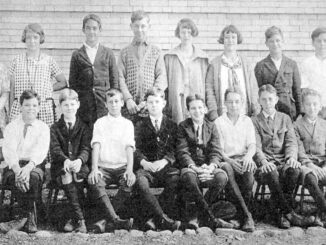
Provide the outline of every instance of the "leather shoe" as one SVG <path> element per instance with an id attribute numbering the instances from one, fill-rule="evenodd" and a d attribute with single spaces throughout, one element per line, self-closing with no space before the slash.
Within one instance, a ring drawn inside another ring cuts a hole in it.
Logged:
<path id="1" fill-rule="evenodd" d="M 113 220 L 114 228 L 117 229 L 121 229 L 130 230 L 132 228 L 133 224 L 133 218 L 127 219 L 120 219 L 119 217 Z"/>
<path id="2" fill-rule="evenodd" d="M 291 211 L 291 212 L 285 215 L 285 216 L 289 221 L 292 225 L 296 226 L 305 227 L 312 225 L 315 219 L 313 216 L 307 216 L 309 217 L 302 216 L 298 214 L 293 211 Z"/>
<path id="3" fill-rule="evenodd" d="M 71 219 L 69 219 L 66 223 L 63 229 L 65 232 L 72 232 L 74 229 L 73 220 Z"/>
<path id="4" fill-rule="evenodd" d="M 199 227 L 198 219 L 196 218 L 189 220 L 187 224 L 187 228 L 190 229 L 192 229 L 197 230 Z"/>
<path id="5" fill-rule="evenodd" d="M 91 228 L 90 229 L 91 232 L 96 233 L 104 233 L 105 231 L 107 222 L 106 219 L 101 219 L 103 220 L 100 220 L 93 224 Z"/>
<path id="6" fill-rule="evenodd" d="M 27 221 L 27 217 L 13 220 L 6 222 L 0 223 L 0 233 L 6 233 L 10 230 L 18 230 L 22 229 Z"/>
<path id="7" fill-rule="evenodd" d="M 255 230 L 255 226 L 253 218 L 250 216 L 246 218 L 242 227 L 242 230 L 246 232 L 253 232 Z"/>
<path id="8" fill-rule="evenodd" d="M 162 229 L 166 229 L 169 230 L 174 231 L 179 229 L 181 225 L 181 221 L 176 221 L 170 218 L 165 214 L 163 214 L 162 217 L 161 223 L 161 227 Z"/>
<path id="9" fill-rule="evenodd" d="M 35 217 L 35 216 L 34 212 L 30 212 L 29 211 L 27 220 L 24 226 L 24 230 L 28 233 L 36 233 L 38 231 L 37 228 Z"/>
<path id="10" fill-rule="evenodd" d="M 278 218 L 278 224 L 279 228 L 283 229 L 287 229 L 291 227 L 291 225 L 288 219 L 283 216 L 285 215 L 281 214 L 280 214 Z"/>
<path id="11" fill-rule="evenodd" d="M 85 224 L 85 220 L 83 218 L 82 220 L 78 220 L 75 227 L 75 232 L 83 233 L 87 233 L 87 229 Z"/>
<path id="12" fill-rule="evenodd" d="M 156 226 L 153 218 L 149 219 L 145 224 L 145 230 L 156 230 Z"/>
<path id="13" fill-rule="evenodd" d="M 228 228 L 230 229 L 234 228 L 234 225 L 230 223 L 225 221 L 222 219 L 218 218 L 214 218 L 212 221 L 214 229 L 215 228 Z"/>

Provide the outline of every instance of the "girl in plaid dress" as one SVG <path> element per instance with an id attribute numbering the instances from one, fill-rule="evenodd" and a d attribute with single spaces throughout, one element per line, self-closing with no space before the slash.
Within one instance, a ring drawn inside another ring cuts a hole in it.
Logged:
<path id="1" fill-rule="evenodd" d="M 33 89 L 41 98 L 41 106 L 38 118 L 50 126 L 54 123 L 55 118 L 54 109 L 54 104 L 52 96 L 52 92 L 66 87 L 66 79 L 59 67 L 52 57 L 47 55 L 48 54 L 41 53 L 40 46 L 44 41 L 44 32 L 41 26 L 37 22 L 26 26 L 22 35 L 22 40 L 26 45 L 26 52 L 19 55 L 14 58 L 11 64 L 9 71 L 11 83 L 11 92 L 13 96 L 13 102 L 10 113 L 10 121 L 12 121 L 16 116 L 20 114 L 20 105 L 18 99 L 24 90 Z M 52 79 L 55 78 L 56 82 L 52 86 Z"/>
<path id="2" fill-rule="evenodd" d="M 2 138 L 2 134 L 7 122 L 8 114 L 7 115 L 8 109 L 8 100 L 10 88 L 10 86 L 7 69 L 6 69 L 4 65 L 0 63 L 0 138 Z"/>

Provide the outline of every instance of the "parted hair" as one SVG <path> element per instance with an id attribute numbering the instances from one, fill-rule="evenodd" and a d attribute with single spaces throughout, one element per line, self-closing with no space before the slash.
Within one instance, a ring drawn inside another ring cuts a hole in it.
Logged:
<path id="1" fill-rule="evenodd" d="M 283 39 L 283 33 L 280 28 L 275 26 L 272 26 L 268 28 L 265 32 L 265 38 L 266 42 L 267 40 L 275 35 L 280 35 Z"/>
<path id="2" fill-rule="evenodd" d="M 277 97 L 277 92 L 275 88 L 275 87 L 270 84 L 264 84 L 266 85 L 262 85 L 259 89 L 258 93 L 259 97 L 260 97 L 263 92 L 268 92 L 276 95 Z"/>
<path id="3" fill-rule="evenodd" d="M 235 93 L 240 95 L 241 99 L 245 98 L 244 97 L 244 95 L 242 91 L 239 87 L 233 87 L 235 88 L 230 88 L 226 89 L 225 93 L 224 94 L 224 101 L 226 101 L 229 94 L 231 93 Z"/>
<path id="4" fill-rule="evenodd" d="M 134 23 L 136 21 L 141 20 L 145 18 L 147 18 L 147 22 L 149 23 L 150 21 L 149 14 L 142 10 L 137 10 L 133 12 L 132 11 L 131 19 L 131 23 Z"/>
<path id="5" fill-rule="evenodd" d="M 227 25 L 227 26 L 222 29 L 224 30 L 222 30 L 219 38 L 218 41 L 220 44 L 224 44 L 224 40 L 225 34 L 232 33 L 238 34 L 237 35 L 237 44 L 241 44 L 243 42 L 243 38 L 242 35 L 238 29 L 233 25 Z"/>
<path id="6" fill-rule="evenodd" d="M 85 26 L 88 20 L 93 20 L 97 22 L 99 26 L 100 31 L 102 28 L 102 22 L 99 16 L 95 14 L 90 14 L 86 15 L 83 19 L 83 24 L 82 28 L 84 31 L 85 27 Z"/>
<path id="7" fill-rule="evenodd" d="M 20 105 L 23 105 L 24 100 L 28 100 L 34 98 L 36 98 L 38 100 L 38 104 L 40 105 L 41 99 L 37 93 L 33 90 L 24 90 L 19 99 Z"/>
<path id="8" fill-rule="evenodd" d="M 40 37 L 40 44 L 43 44 L 45 41 L 45 36 L 44 31 L 40 24 L 36 23 L 30 23 L 32 24 L 28 24 L 24 29 L 22 35 L 21 40 L 24 44 L 26 41 L 26 33 L 29 31 L 31 31 L 39 35 Z"/>
<path id="9" fill-rule="evenodd" d="M 315 38 L 319 37 L 320 34 L 326 33 L 326 27 L 319 27 L 314 30 L 313 31 L 311 35 L 312 40 L 314 41 Z"/>
<path id="10" fill-rule="evenodd" d="M 123 96 L 122 92 L 118 89 L 114 88 L 111 88 L 107 91 L 106 96 L 108 97 L 112 97 L 116 95 L 119 95 L 121 99 L 122 100 L 123 100 Z"/>
<path id="11" fill-rule="evenodd" d="M 63 101 L 69 100 L 67 99 L 71 100 L 74 100 L 79 101 L 77 92 L 75 90 L 68 88 L 64 88 L 66 89 L 63 89 L 59 96 L 59 101 L 60 105 Z"/>
<path id="12" fill-rule="evenodd" d="M 180 30 L 184 28 L 190 29 L 191 31 L 191 35 L 194 37 L 198 36 L 198 32 L 199 34 L 197 27 L 193 21 L 189 18 L 184 18 L 179 21 L 175 30 L 175 36 L 178 38 L 180 38 Z"/>
<path id="13" fill-rule="evenodd" d="M 199 100 L 203 102 L 204 106 L 205 105 L 205 101 L 203 97 L 198 94 L 193 94 L 195 95 L 190 95 L 186 97 L 186 104 L 187 110 L 189 110 L 190 104 L 193 101 Z"/>
<path id="14" fill-rule="evenodd" d="M 317 91 L 313 89 L 305 88 L 302 93 L 302 98 L 301 96 L 302 102 L 303 104 L 304 102 L 306 98 L 306 97 L 310 96 L 314 96 L 319 98 L 320 102 L 321 100 L 321 94 Z"/>
<path id="15" fill-rule="evenodd" d="M 159 88 L 153 87 L 155 88 L 148 89 L 146 93 L 144 98 L 146 102 L 148 100 L 146 99 L 150 96 L 152 96 L 161 97 L 164 101 L 165 97 L 165 94 L 163 90 Z"/>

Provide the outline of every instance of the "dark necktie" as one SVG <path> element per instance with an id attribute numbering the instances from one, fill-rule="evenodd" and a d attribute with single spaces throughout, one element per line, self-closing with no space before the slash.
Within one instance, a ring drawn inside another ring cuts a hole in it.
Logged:
<path id="1" fill-rule="evenodd" d="M 68 122 L 68 132 L 70 136 L 72 132 L 72 123 L 70 122 Z"/>
<path id="2" fill-rule="evenodd" d="M 155 123 L 154 126 L 157 133 L 159 130 L 158 120 L 156 118 L 155 120 Z"/>
<path id="3" fill-rule="evenodd" d="M 268 116 L 267 121 L 267 123 L 270 129 L 273 130 L 273 120 L 271 116 Z"/>
<path id="4" fill-rule="evenodd" d="M 27 133 L 28 127 L 33 125 L 29 124 L 25 124 L 24 127 L 23 135 L 24 139 Z"/>
<path id="5" fill-rule="evenodd" d="M 196 141 L 198 144 L 200 140 L 199 135 L 199 130 L 200 126 L 198 126 L 196 130 Z"/>

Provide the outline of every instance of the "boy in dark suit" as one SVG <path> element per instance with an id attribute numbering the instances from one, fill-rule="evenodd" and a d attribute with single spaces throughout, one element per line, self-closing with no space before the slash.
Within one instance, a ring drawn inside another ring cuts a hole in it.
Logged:
<path id="1" fill-rule="evenodd" d="M 298 118 L 294 124 L 294 128 L 297 136 L 299 147 L 299 160 L 307 170 L 311 170 L 306 175 L 304 179 L 304 184 L 317 203 L 319 211 L 324 212 L 326 211 L 326 201 L 324 196 L 318 185 L 319 184 L 326 185 L 326 121 L 318 116 L 319 113 L 322 108 L 321 101 L 321 95 L 316 91 L 311 89 L 307 89 L 303 92 L 302 99 L 303 108 L 305 113 L 304 117 Z M 315 220 L 319 222 L 319 219 Z M 322 226 L 322 223 L 318 224 Z"/>
<path id="2" fill-rule="evenodd" d="M 138 170 L 136 174 L 136 185 L 146 207 L 152 212 L 154 217 L 147 221 L 145 225 L 147 229 L 155 229 L 158 224 L 167 229 L 176 230 L 180 227 L 180 221 L 175 221 L 170 218 L 176 208 L 174 204 L 177 186 L 178 186 L 180 171 L 174 166 L 175 162 L 175 156 L 174 156 L 177 127 L 176 123 L 164 116 L 162 111 L 166 104 L 163 91 L 158 89 L 149 89 L 145 95 L 145 99 L 149 115 L 137 123 L 136 128 L 136 142 L 135 163 Z M 151 185 L 164 185 L 164 190 L 160 197 L 160 203 L 150 191 Z"/>
<path id="3" fill-rule="evenodd" d="M 90 149 L 91 133 L 87 125 L 80 120 L 76 115 L 79 105 L 78 95 L 73 89 L 64 89 L 60 95 L 59 100 L 61 110 L 63 114 L 60 119 L 51 126 L 51 137 L 50 150 L 53 161 L 51 165 L 51 170 L 52 178 L 56 180 L 60 186 L 62 185 L 70 203 L 72 211 L 71 217 L 66 223 L 64 227 L 64 231 L 69 232 L 73 231 L 85 233 L 87 232 L 85 224 L 84 215 L 82 210 L 82 206 L 84 199 L 84 179 L 87 178 L 89 171 L 87 164 L 90 153 Z"/>
<path id="4" fill-rule="evenodd" d="M 214 216 L 209 204 L 216 200 L 218 194 L 222 191 L 226 184 L 228 179 L 227 174 L 221 168 L 221 149 L 217 129 L 214 123 L 206 119 L 205 116 L 207 109 L 203 98 L 197 95 L 186 97 L 186 105 L 191 117 L 180 123 L 178 128 L 177 141 L 177 158 L 181 167 L 181 181 L 184 192 L 184 198 L 191 202 L 196 201 L 197 211 L 203 211 L 210 221 L 214 228 L 220 227 L 225 228 L 233 228 L 232 224 Z M 188 209 L 188 226 L 194 228 L 198 228 L 197 218 L 195 214 L 190 215 Z M 206 194 L 210 201 L 206 200 L 201 190 L 201 186 L 210 188 Z"/>
<path id="5" fill-rule="evenodd" d="M 268 84 L 259 88 L 259 102 L 262 107 L 262 111 L 252 119 L 255 127 L 256 135 L 256 151 L 255 160 L 258 167 L 258 177 L 266 180 L 275 202 L 276 206 L 280 209 L 280 213 L 278 217 L 278 225 L 282 228 L 289 228 L 290 224 L 302 226 L 307 224 L 303 218 L 294 212 L 291 206 L 293 192 L 298 181 L 299 176 L 301 173 L 301 163 L 297 161 L 298 151 L 298 145 L 293 126 L 289 116 L 276 110 L 275 107 L 278 101 L 277 91 L 272 85 Z"/>

